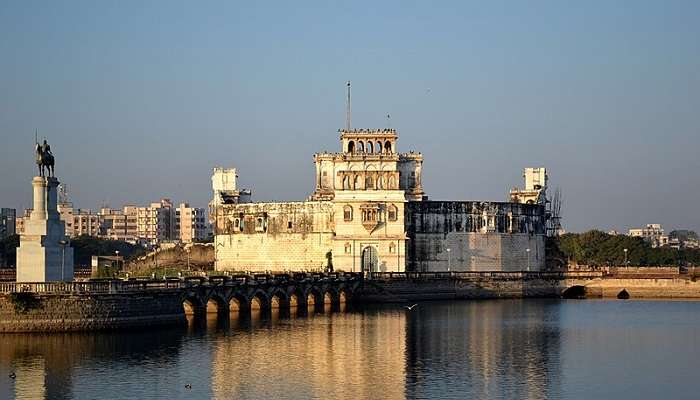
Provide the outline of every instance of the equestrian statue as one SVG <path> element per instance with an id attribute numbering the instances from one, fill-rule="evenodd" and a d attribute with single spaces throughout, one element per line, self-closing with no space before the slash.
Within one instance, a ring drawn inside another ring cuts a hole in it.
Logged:
<path id="1" fill-rule="evenodd" d="M 54 177 L 54 157 L 51 151 L 50 146 L 44 138 L 43 144 L 36 143 L 35 147 L 36 153 L 36 161 L 39 171 L 41 178 L 46 176 L 44 169 L 46 168 L 49 177 Z"/>

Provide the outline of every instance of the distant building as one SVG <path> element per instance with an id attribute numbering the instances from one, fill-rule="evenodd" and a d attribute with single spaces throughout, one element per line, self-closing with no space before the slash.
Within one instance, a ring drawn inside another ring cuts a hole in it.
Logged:
<path id="1" fill-rule="evenodd" d="M 164 241 L 169 241 L 176 240 L 175 229 L 175 214 L 172 202 L 165 198 L 153 203 L 146 207 L 137 207 L 137 237 L 146 244 L 151 245 L 156 245 Z"/>
<path id="2" fill-rule="evenodd" d="M 138 207 L 131 205 L 125 205 L 121 210 L 105 207 L 101 209 L 99 214 L 101 219 L 100 236 L 108 239 L 126 241 L 135 244 L 138 240 Z"/>
<path id="3" fill-rule="evenodd" d="M 645 228 L 637 228 L 629 229 L 628 235 L 632 237 L 640 237 L 647 242 L 650 243 L 652 247 L 660 247 L 668 244 L 668 236 L 664 235 L 664 231 L 660 224 L 647 224 Z"/>
<path id="4" fill-rule="evenodd" d="M 0 240 L 5 239 L 6 237 L 14 235 L 16 231 L 16 210 L 11 208 L 0 208 Z"/>
<path id="5" fill-rule="evenodd" d="M 96 237 L 100 235 L 100 216 L 87 209 L 74 209 L 72 202 L 60 202 L 58 205 L 58 209 L 61 221 L 64 221 L 65 229 L 65 235 L 69 237 L 75 237 L 83 235 L 92 236 Z"/>
<path id="6" fill-rule="evenodd" d="M 19 217 L 16 217 L 15 224 L 15 233 L 20 235 L 24 233 L 25 233 L 25 223 L 28 219 L 29 220 L 32 209 L 25 209 L 23 215 Z"/>
<path id="7" fill-rule="evenodd" d="M 206 210 L 203 208 L 190 207 L 188 203 L 181 203 L 175 211 L 175 229 L 178 234 L 178 239 L 183 243 L 191 243 L 198 240 L 206 239 L 209 233 L 209 225 L 206 216 Z"/>

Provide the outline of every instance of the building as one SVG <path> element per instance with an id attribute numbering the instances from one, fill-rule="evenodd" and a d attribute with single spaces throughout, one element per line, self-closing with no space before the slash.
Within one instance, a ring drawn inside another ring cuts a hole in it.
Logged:
<path id="1" fill-rule="evenodd" d="M 16 230 L 16 210 L 11 208 L 0 208 L 0 240 L 4 239 L 15 234 Z"/>
<path id="2" fill-rule="evenodd" d="M 108 207 L 101 208 L 99 213 L 101 222 L 100 227 L 100 237 L 108 239 L 126 241 L 126 242 L 135 243 L 138 241 L 138 208 L 133 205 L 126 205 L 121 209 L 112 209 Z"/>
<path id="3" fill-rule="evenodd" d="M 252 194 L 249 189 L 237 189 L 237 180 L 238 176 L 235 168 L 223 168 L 217 167 L 213 169 L 212 178 L 213 198 L 210 206 L 225 204 L 250 203 Z"/>
<path id="4" fill-rule="evenodd" d="M 537 168 L 530 168 L 525 168 L 523 176 L 525 183 L 524 189 L 513 188 L 510 192 L 510 201 L 514 203 L 537 204 L 546 204 L 546 192 L 548 181 L 548 176 L 545 168 L 541 167 Z"/>
<path id="5" fill-rule="evenodd" d="M 329 269 L 348 271 L 499 271 L 538 270 L 544 267 L 545 209 L 546 172 L 544 168 L 526 169 L 526 191 L 519 191 L 518 200 L 509 203 L 429 201 L 424 192 L 421 179 L 423 156 L 415 152 L 401 153 L 397 151 L 397 133 L 394 129 L 356 130 L 340 130 L 341 153 L 319 153 L 313 156 L 316 169 L 314 191 L 306 202 L 249 203 L 224 202 L 217 199 L 216 169 L 212 178 L 215 197 L 210 204 L 210 216 L 214 221 L 217 270 L 266 271 Z"/>
<path id="6" fill-rule="evenodd" d="M 172 202 L 165 198 L 153 203 L 146 207 L 137 207 L 137 236 L 139 240 L 148 245 L 157 245 L 162 242 L 176 240 L 175 227 L 175 214 Z"/>
<path id="7" fill-rule="evenodd" d="M 64 223 L 65 227 L 65 235 L 72 238 L 84 235 L 96 237 L 100 235 L 100 227 L 101 223 L 100 216 L 87 209 L 74 209 L 72 202 L 58 202 L 58 210 L 60 218 Z"/>
<path id="8" fill-rule="evenodd" d="M 645 228 L 637 228 L 629 229 L 628 235 L 632 237 L 640 237 L 645 241 L 651 244 L 652 247 L 660 247 L 668 244 L 668 236 L 665 235 L 664 230 L 660 224 L 647 224 Z"/>
<path id="9" fill-rule="evenodd" d="M 191 243 L 195 241 L 203 240 L 207 238 L 209 234 L 209 225 L 206 216 L 206 210 L 203 208 L 190 207 L 188 203 L 181 203 L 175 211 L 175 230 L 177 233 L 179 241 L 183 243 Z"/>

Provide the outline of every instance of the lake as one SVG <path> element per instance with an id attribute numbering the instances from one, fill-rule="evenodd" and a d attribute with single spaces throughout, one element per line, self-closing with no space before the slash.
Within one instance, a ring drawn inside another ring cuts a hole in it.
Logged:
<path id="1" fill-rule="evenodd" d="M 640 399 L 695 399 L 699 396 L 695 380 L 700 366 L 700 301 L 544 300 L 527 299 L 438 302 L 423 302 L 410 311 L 399 305 L 365 307 L 331 313 L 307 313 L 301 316 L 263 318 L 255 314 L 248 318 L 218 318 L 214 315 L 191 321 L 188 327 L 143 332 L 0 335 L 0 399 L 98 399 L 183 398 L 250 399 L 432 399 L 436 398 L 549 399 L 631 398 Z"/>

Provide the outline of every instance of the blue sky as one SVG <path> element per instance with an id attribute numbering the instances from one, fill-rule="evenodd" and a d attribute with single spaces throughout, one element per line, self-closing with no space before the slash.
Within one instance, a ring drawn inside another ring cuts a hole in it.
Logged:
<path id="1" fill-rule="evenodd" d="M 32 147 L 35 129 L 49 140 L 57 157 L 57 175 L 66 184 L 77 207 L 97 209 L 101 204 L 145 203 L 166 197 L 204 207 L 211 196 L 209 175 L 213 166 L 236 166 L 243 186 L 252 188 L 256 200 L 301 200 L 313 191 L 313 152 L 339 150 L 337 129 L 344 126 L 344 82 L 353 81 L 353 126 L 385 128 L 387 113 L 399 134 L 399 151 L 420 150 L 425 158 L 423 183 L 430 198 L 445 200 L 506 200 L 509 187 L 520 185 L 523 166 L 547 166 L 552 186 L 562 188 L 564 224 L 567 230 L 627 228 L 657 221 L 668 228 L 700 229 L 700 215 L 695 211 L 700 197 L 700 23 L 700 1 L 481 2 L 188 2 L 2 1 L 0 7 L 0 206 L 20 209 L 31 206 L 31 178 L 35 173 Z"/>

